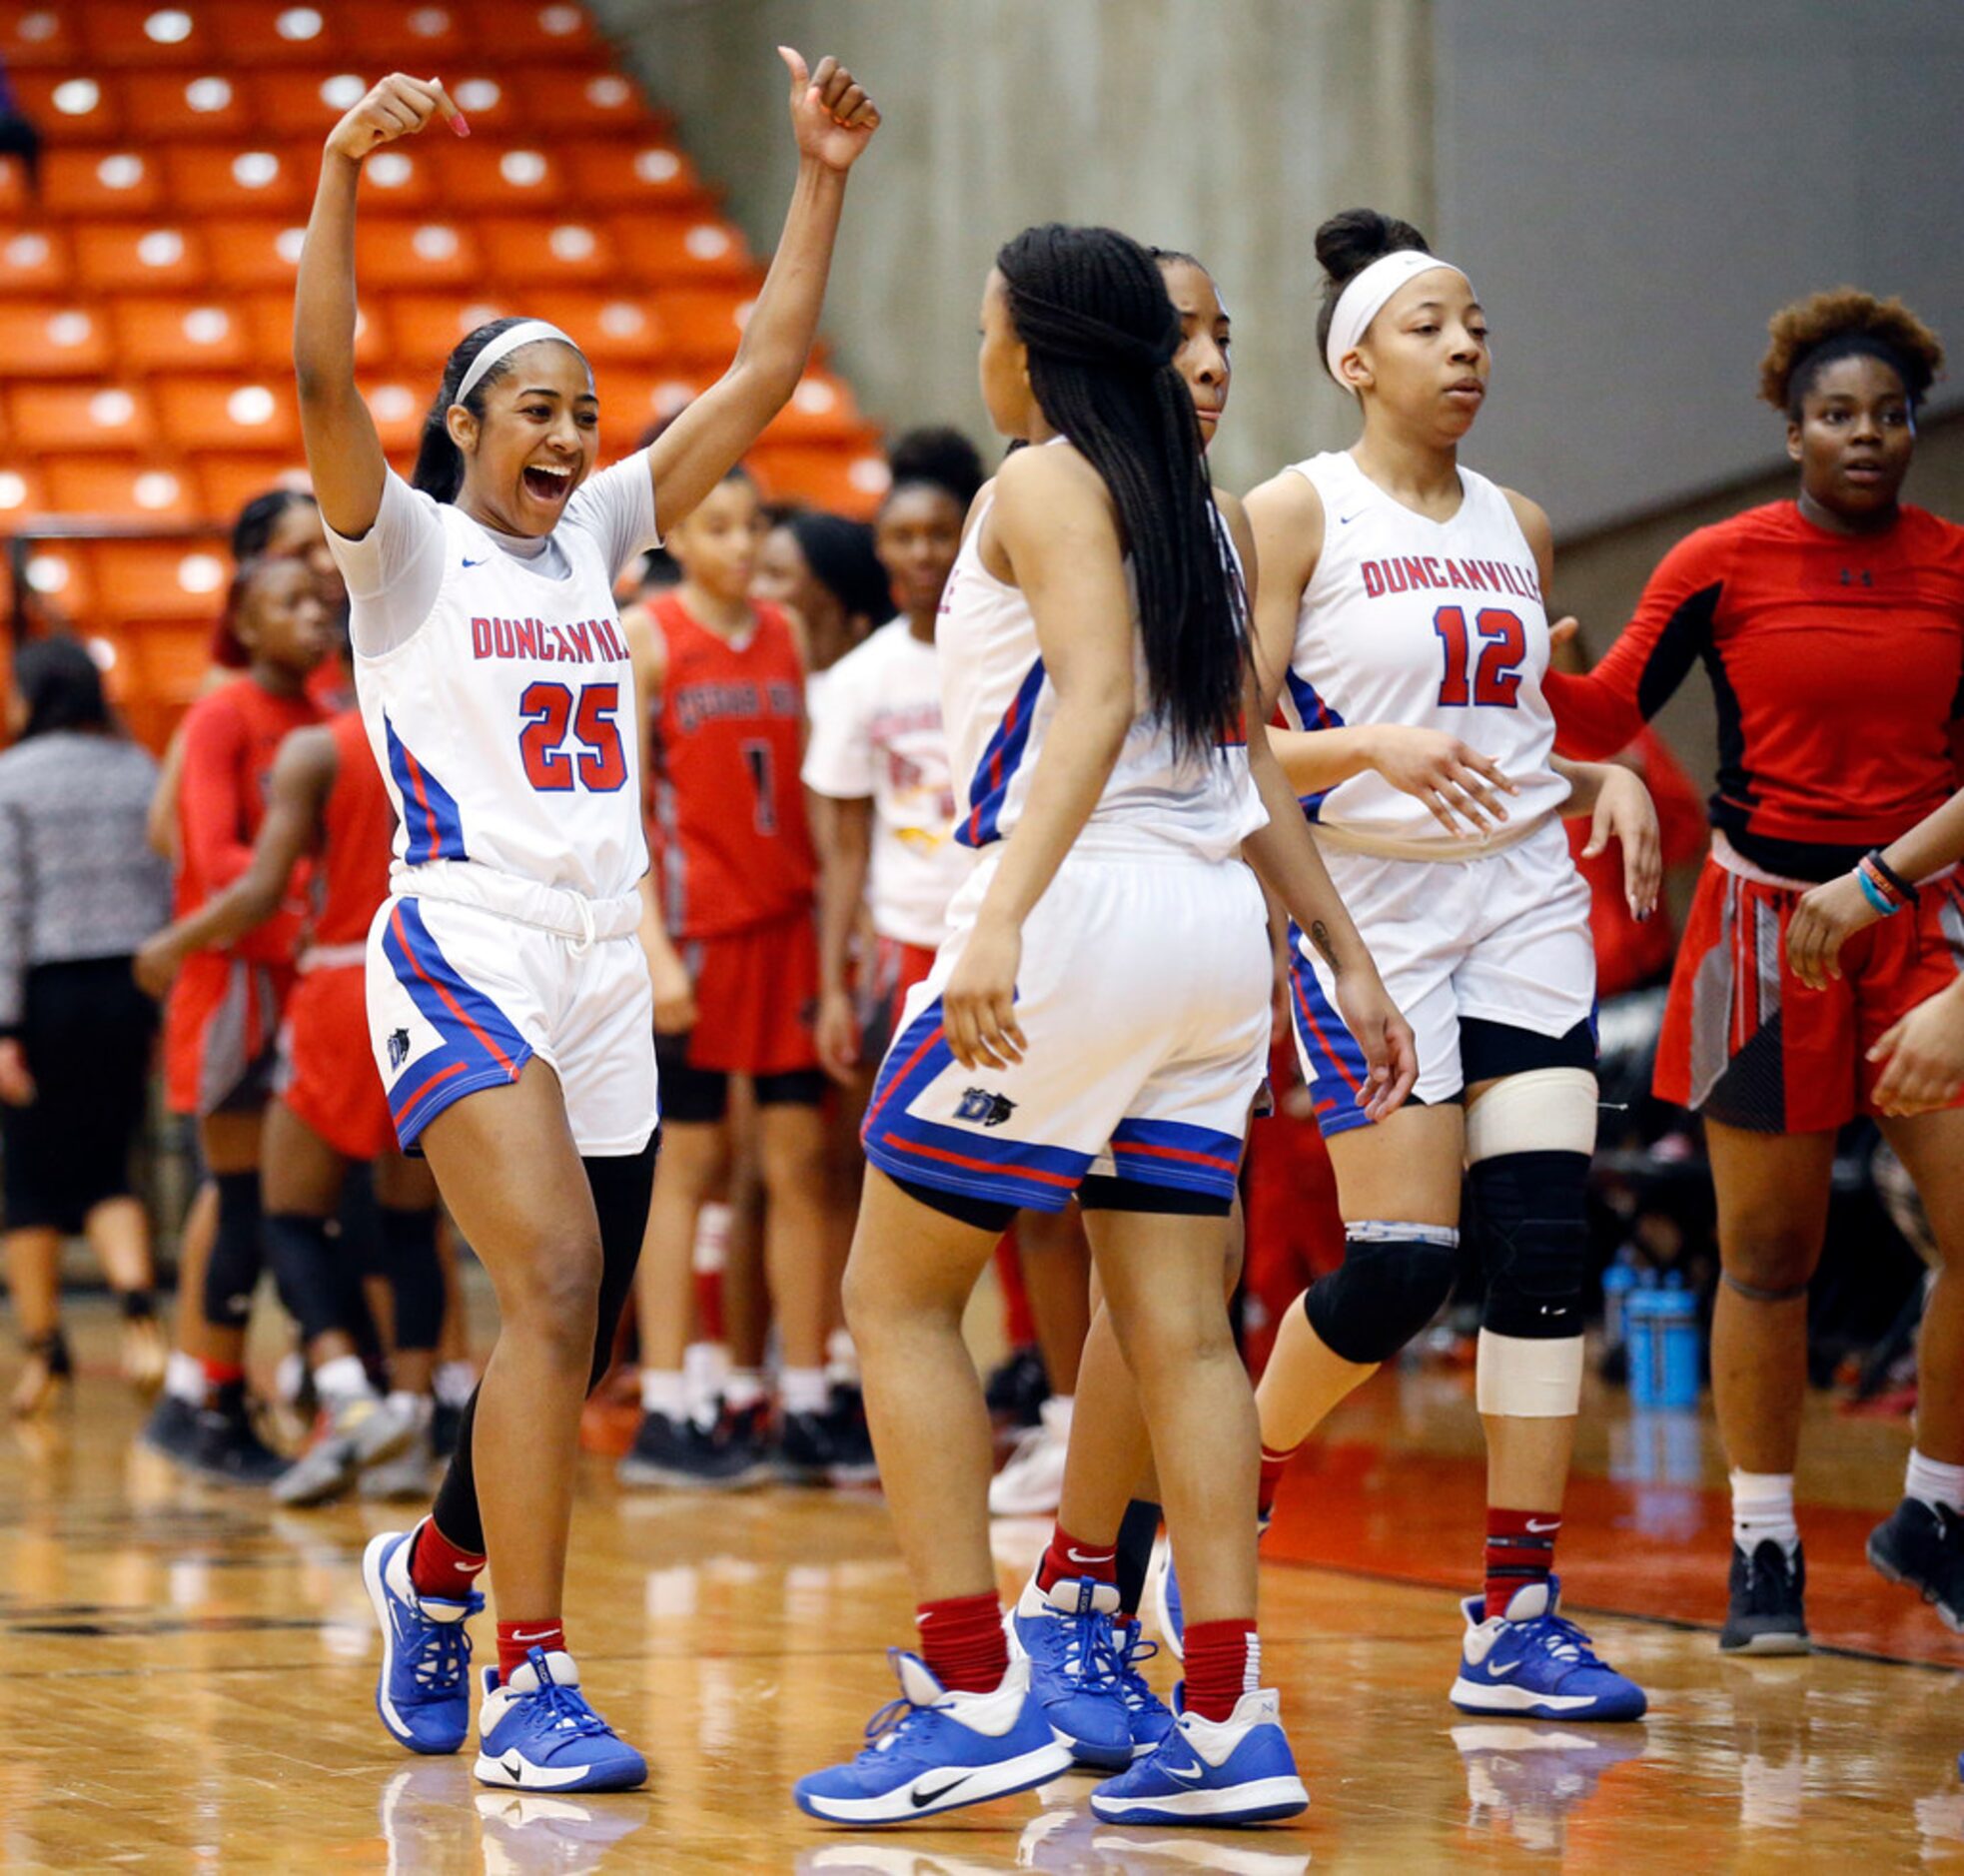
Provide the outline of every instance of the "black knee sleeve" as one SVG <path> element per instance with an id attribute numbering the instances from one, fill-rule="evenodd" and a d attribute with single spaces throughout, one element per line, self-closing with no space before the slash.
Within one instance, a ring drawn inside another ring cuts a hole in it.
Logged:
<path id="1" fill-rule="evenodd" d="M 360 1274 L 349 1267 L 344 1245 L 331 1238 L 328 1219 L 300 1214 L 268 1214 L 264 1221 L 264 1238 L 283 1302 L 298 1323 L 304 1347 L 326 1333 L 341 1332 L 359 1343 L 367 1312 L 360 1291 Z"/>
<path id="2" fill-rule="evenodd" d="M 1482 1326 L 1500 1336 L 1547 1340 L 1576 1337 L 1583 1331 L 1582 1291 L 1587 1244 L 1585 1190 L 1590 1158 L 1581 1152 L 1546 1150 L 1504 1154 L 1473 1163 L 1469 1172 L 1472 1229 L 1487 1282 Z"/>
<path id="3" fill-rule="evenodd" d="M 475 1388 L 461 1414 L 457 1441 L 433 1504 L 432 1517 L 445 1537 L 460 1548 L 476 1554 L 484 1554 L 487 1547 L 476 1486 L 473 1453 L 475 1413 L 479 1390 Z"/>
<path id="4" fill-rule="evenodd" d="M 402 1351 L 421 1352 L 435 1350 L 441 1337 L 446 1299 L 445 1286 L 437 1248 L 437 1215 L 433 1208 L 406 1210 L 384 1207 L 379 1209 L 379 1232 L 384 1269 L 395 1302 L 395 1345 Z"/>
<path id="5" fill-rule="evenodd" d="M 243 1329 L 249 1318 L 253 1294 L 264 1265 L 259 1173 L 255 1171 L 216 1174 L 213 1179 L 218 1191 L 218 1216 L 214 1241 L 204 1278 L 203 1313 L 206 1322 L 217 1329 Z"/>
<path id="6" fill-rule="evenodd" d="M 1120 1611 L 1135 1616 L 1140 1608 L 1162 1515 L 1161 1504 L 1133 1498 L 1128 1505 L 1121 1522 L 1116 1545 L 1116 1564 Z"/>
<path id="7" fill-rule="evenodd" d="M 657 1136 L 640 1154 L 628 1157 L 592 1158 L 583 1160 L 597 1216 L 603 1261 L 589 1390 L 598 1384 L 610 1365 L 614 1340 L 632 1284 L 646 1229 L 659 1140 Z"/>
<path id="8" fill-rule="evenodd" d="M 1452 1293 L 1457 1267 L 1458 1231 L 1445 1227 L 1373 1222 L 1349 1225 L 1345 1259 L 1339 1270 L 1317 1280 L 1305 1295 L 1305 1310 L 1319 1338 L 1341 1359 L 1359 1365 L 1377 1365 L 1392 1358 L 1433 1321 Z"/>

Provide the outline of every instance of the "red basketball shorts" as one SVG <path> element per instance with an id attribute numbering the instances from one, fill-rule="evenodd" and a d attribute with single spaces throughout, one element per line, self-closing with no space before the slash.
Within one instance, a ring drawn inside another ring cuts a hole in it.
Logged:
<path id="1" fill-rule="evenodd" d="M 370 1161 L 397 1144 L 393 1119 L 369 1039 L 365 963 L 305 970 L 289 1000 L 281 1041 L 276 1090 L 289 1109 L 334 1150 L 349 1160 Z"/>
<path id="2" fill-rule="evenodd" d="M 698 1016 L 688 1039 L 687 1062 L 694 1069 L 757 1076 L 808 1070 L 818 1065 L 813 1035 L 818 985 L 816 931 L 812 913 L 806 908 L 785 917 L 684 945 L 682 954 L 692 979 Z"/>
<path id="3" fill-rule="evenodd" d="M 258 1109 L 271 1094 L 276 1042 L 284 1008 L 296 977 L 292 967 L 252 963 L 219 953 L 202 951 L 187 958 L 169 994 L 164 1027 L 166 1097 L 172 1113 L 199 1117 Z"/>

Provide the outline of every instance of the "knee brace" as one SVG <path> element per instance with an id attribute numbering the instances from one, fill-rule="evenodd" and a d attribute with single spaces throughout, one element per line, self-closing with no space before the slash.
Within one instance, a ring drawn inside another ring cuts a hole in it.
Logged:
<path id="1" fill-rule="evenodd" d="M 1522 1417 L 1565 1417 L 1577 1410 L 1582 1365 L 1582 1291 L 1587 1242 L 1585 1188 L 1595 1129 L 1594 1076 L 1578 1068 L 1553 1068 L 1507 1077 L 1482 1096 L 1468 1114 L 1467 1141 L 1473 1230 L 1488 1284 L 1476 1368 L 1476 1396 L 1481 1412 Z"/>
<path id="2" fill-rule="evenodd" d="M 444 1280 L 437 1250 L 437 1215 L 432 1209 L 379 1208 L 382 1255 L 395 1306 L 395 1344 L 400 1351 L 421 1352 L 435 1350 L 441 1336 L 446 1299 Z"/>
<path id="3" fill-rule="evenodd" d="M 1396 1355 L 1433 1320 L 1452 1292 L 1457 1269 L 1460 1232 L 1453 1228 L 1401 1222 L 1362 1221 L 1348 1224 L 1345 1261 L 1337 1271 L 1318 1279 L 1305 1294 L 1304 1309 L 1317 1336 L 1342 1360 L 1361 1366 L 1376 1366 Z"/>
<path id="4" fill-rule="evenodd" d="M 347 1267 L 343 1247 L 331 1241 L 328 1219 L 302 1214 L 271 1214 L 264 1221 L 265 1240 L 284 1304 L 297 1320 L 304 1348 L 326 1333 L 339 1331 L 358 1341 L 367 1314 L 359 1292 L 359 1277 Z"/>
<path id="5" fill-rule="evenodd" d="M 253 1295 L 264 1263 L 259 1173 L 255 1171 L 215 1175 L 218 1196 L 218 1217 L 212 1250 L 207 1264 L 203 1296 L 204 1321 L 215 1328 L 234 1330 L 243 1328 L 249 1319 Z"/>

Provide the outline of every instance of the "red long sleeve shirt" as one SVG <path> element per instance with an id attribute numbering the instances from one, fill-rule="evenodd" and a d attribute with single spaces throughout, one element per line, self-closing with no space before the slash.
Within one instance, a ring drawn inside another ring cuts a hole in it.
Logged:
<path id="1" fill-rule="evenodd" d="M 1821 881 L 1848 869 L 1864 850 L 1890 842 L 1945 801 L 1958 785 L 1952 730 L 1964 703 L 1964 529 L 1916 507 L 1904 507 L 1892 528 L 1870 537 L 1835 534 L 1808 522 L 1790 500 L 1751 509 L 1686 537 L 1658 565 L 1631 620 L 1601 662 L 1584 677 L 1550 672 L 1542 685 L 1557 722 L 1557 747 L 1572 758 L 1601 759 L 1622 748 L 1670 697 L 1695 662 L 1705 665 L 1718 711 L 1719 766 L 1708 818 L 1749 861 L 1778 876 Z"/>
<path id="2" fill-rule="evenodd" d="M 185 717 L 183 759 L 178 808 L 181 859 L 176 884 L 175 913 L 181 919 L 240 877 L 251 864 L 254 843 L 265 814 L 273 765 L 281 742 L 294 729 L 319 723 L 322 711 L 307 697 L 277 698 L 249 677 L 238 678 L 199 698 Z M 304 902 L 295 896 L 279 913 L 239 942 L 234 954 L 262 964 L 292 962 L 305 912 Z M 306 872 L 297 873 L 296 895 Z"/>

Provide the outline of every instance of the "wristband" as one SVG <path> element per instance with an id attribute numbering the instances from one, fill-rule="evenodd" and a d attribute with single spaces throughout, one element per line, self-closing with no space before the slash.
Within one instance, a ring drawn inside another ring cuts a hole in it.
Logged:
<path id="1" fill-rule="evenodd" d="M 1858 868 L 1854 876 L 1864 897 L 1875 912 L 1882 917 L 1890 916 L 1902 909 L 1901 904 L 1890 899 L 1873 879 L 1865 868 Z"/>
<path id="2" fill-rule="evenodd" d="M 1872 868 L 1885 888 L 1907 904 L 1916 904 L 1919 896 L 1917 887 L 1906 880 L 1888 864 L 1881 849 L 1877 847 L 1864 856 L 1865 863 Z"/>

